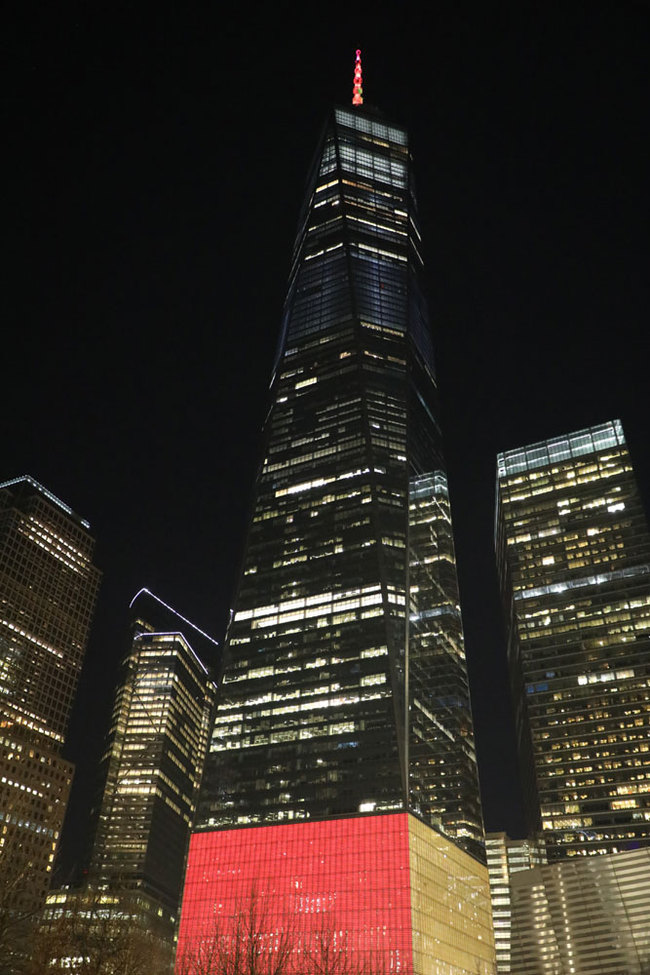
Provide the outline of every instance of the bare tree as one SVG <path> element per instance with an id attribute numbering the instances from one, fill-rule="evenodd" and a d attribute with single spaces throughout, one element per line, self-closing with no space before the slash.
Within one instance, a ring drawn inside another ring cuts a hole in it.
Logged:
<path id="1" fill-rule="evenodd" d="M 26 970 L 26 975 L 42 975 L 47 971 L 64 970 L 75 975 L 167 975 L 171 970 L 172 948 L 151 925 L 139 906 L 136 897 L 130 892 L 118 893 L 89 888 L 70 892 L 60 903 L 47 909 L 31 954 L 30 966 Z"/>
<path id="2" fill-rule="evenodd" d="M 232 915 L 216 917 L 211 930 L 196 944 L 177 959 L 176 975 L 285 975 L 292 970 L 291 956 L 297 945 L 292 926 L 279 926 L 270 918 L 263 896 L 253 889 L 244 903 L 236 905 Z"/>
<path id="3" fill-rule="evenodd" d="M 319 931 L 312 934 L 303 951 L 303 956 L 305 961 L 304 970 L 317 975 L 361 975 L 366 970 L 355 954 L 350 949 L 347 932 L 343 931 L 338 931 L 331 927 L 323 926 Z"/>
<path id="4" fill-rule="evenodd" d="M 0 850 L 0 975 L 22 975 L 28 958 L 32 939 L 39 915 L 39 909 L 44 897 L 40 875 L 35 875 L 29 856 L 22 850 L 17 830 L 7 829 L 6 825 L 12 810 L 5 810 L 5 825 L 2 831 Z"/>
<path id="5" fill-rule="evenodd" d="M 244 903 L 237 906 L 231 915 L 222 915 L 215 917 L 211 930 L 183 954 L 177 958 L 176 975 L 382 975 L 387 969 L 376 953 L 364 953 L 363 957 L 353 947 L 348 933 L 340 927 L 324 925 L 318 930 L 300 930 L 298 926 L 299 915 L 284 914 L 281 924 L 275 921 L 262 895 L 253 890 Z"/>
<path id="6" fill-rule="evenodd" d="M 350 933 L 330 920 L 329 924 L 323 924 L 319 930 L 307 936 L 303 950 L 304 963 L 302 969 L 305 975 L 383 975 L 387 970 L 387 966 L 377 951 L 367 949 L 362 951 L 354 947 Z"/>

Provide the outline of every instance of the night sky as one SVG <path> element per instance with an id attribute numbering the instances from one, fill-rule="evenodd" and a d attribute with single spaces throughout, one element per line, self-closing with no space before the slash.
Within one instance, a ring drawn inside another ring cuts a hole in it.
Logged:
<path id="1" fill-rule="evenodd" d="M 145 585 L 220 640 L 223 634 L 244 536 L 293 239 L 307 171 L 329 105 L 350 102 L 355 48 L 363 50 L 365 100 L 410 129 L 424 242 L 428 292 L 438 369 L 486 825 L 518 834 L 522 827 L 506 688 L 505 654 L 492 542 L 495 453 L 616 417 L 622 419 L 646 504 L 650 496 L 650 445 L 648 441 L 648 52 L 650 13 L 646 3 L 492 4 L 481 12 L 466 4 L 362 4 L 358 15 L 344 5 L 194 6 L 66 3 L 38 10 L 17 4 L 5 25 L 5 213 L 8 253 L 2 263 L 4 318 L 1 348 L 3 395 L 0 481 L 28 472 L 91 522 L 104 579 L 66 754 L 77 763 L 77 779 L 63 843 L 63 878 L 79 854 L 94 766 L 107 725 L 131 596 Z"/>

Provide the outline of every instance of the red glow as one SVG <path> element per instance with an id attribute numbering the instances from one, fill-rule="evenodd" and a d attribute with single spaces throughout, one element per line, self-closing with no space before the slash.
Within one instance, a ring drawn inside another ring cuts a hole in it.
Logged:
<path id="1" fill-rule="evenodd" d="M 202 944 L 217 938 L 232 945 L 237 916 L 255 901 L 256 925 L 266 950 L 272 950 L 286 932 L 292 948 L 287 971 L 305 971 L 305 961 L 321 951 L 324 941 L 341 953 L 341 959 L 364 969 L 408 974 L 412 972 L 412 949 L 407 814 L 400 814 L 198 833 L 191 838 L 178 942 L 179 964 Z"/>
<path id="2" fill-rule="evenodd" d="M 356 49 L 356 55 L 353 86 L 353 94 L 352 105 L 359 105 L 363 104 L 362 72 L 361 63 L 361 53 L 360 49 Z"/>

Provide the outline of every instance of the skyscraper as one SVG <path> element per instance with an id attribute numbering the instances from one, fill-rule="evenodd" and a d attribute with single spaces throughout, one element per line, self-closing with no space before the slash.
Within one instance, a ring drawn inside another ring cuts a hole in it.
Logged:
<path id="1" fill-rule="evenodd" d="M 478 785 L 445 467 L 442 453 L 431 337 L 420 280 L 422 260 L 407 132 L 361 106 L 360 59 L 357 55 L 354 108 L 333 110 L 325 126 L 310 174 L 297 235 L 271 389 L 271 405 L 240 580 L 227 641 L 227 656 L 188 871 L 180 937 L 182 950 L 204 936 L 210 889 L 225 917 L 255 888 L 274 924 L 286 929 L 286 917 L 295 917 L 303 952 L 316 921 L 325 923 L 352 952 L 381 955 L 381 962 L 403 971 L 423 971 L 438 939 L 428 902 L 447 896 L 430 882 L 429 872 L 446 860 L 460 896 L 443 924 L 457 925 L 457 958 L 447 944 L 448 972 L 490 970 L 489 908 Z M 360 884 L 378 891 L 359 903 Z M 236 865 L 240 881 L 226 884 Z"/>
<path id="2" fill-rule="evenodd" d="M 24 476 L 0 484 L 0 862 L 2 910 L 34 911 L 44 900 L 72 780 L 73 766 L 60 756 L 82 663 L 101 574 L 92 562 L 94 542 L 87 523 L 33 478 Z"/>
<path id="3" fill-rule="evenodd" d="M 104 785 L 89 874 L 93 885 L 121 892 L 140 892 L 159 910 L 172 940 L 183 880 L 186 852 L 206 750 L 214 697 L 214 685 L 204 662 L 212 663 L 217 650 L 217 642 L 144 588 L 131 602 L 132 621 L 130 646 L 124 659 L 105 753 L 102 760 Z"/>
<path id="4" fill-rule="evenodd" d="M 512 839 L 504 832 L 486 834 L 486 850 L 489 875 L 497 969 L 498 975 L 505 975 L 513 971 L 511 947 L 512 923 L 511 885 L 513 874 L 523 871 L 528 871 L 535 867 L 546 863 L 546 853 L 543 841 L 540 837 L 529 839 Z"/>
<path id="5" fill-rule="evenodd" d="M 650 662 L 650 539 L 620 421 L 615 421 L 504 453 L 498 456 L 496 540 L 498 562 L 508 628 L 508 649 L 520 755 L 531 828 L 541 819 L 550 860 L 583 853 L 615 852 L 650 843 L 650 780 L 648 776 L 650 707 L 648 681 Z"/>

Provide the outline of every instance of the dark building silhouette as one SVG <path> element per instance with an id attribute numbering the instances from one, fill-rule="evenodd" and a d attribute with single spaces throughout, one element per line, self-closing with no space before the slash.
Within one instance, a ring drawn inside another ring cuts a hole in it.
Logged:
<path id="1" fill-rule="evenodd" d="M 92 561 L 94 543 L 88 524 L 32 477 L 24 476 L 0 484 L 0 893 L 2 910 L 35 911 L 43 902 L 48 888 L 54 856 L 70 790 L 74 766 L 61 756 L 101 576 Z"/>
<path id="2" fill-rule="evenodd" d="M 253 893 L 265 906 L 264 927 L 271 946 L 273 925 L 295 924 L 296 952 L 313 952 L 314 925 L 328 925 L 365 964 L 373 960 L 408 971 L 423 971 L 427 955 L 449 963 L 463 951 L 472 971 L 491 971 L 489 899 L 471 714 L 431 339 L 420 279 L 422 263 L 411 163 L 405 130 L 359 105 L 359 61 L 355 78 L 356 107 L 335 109 L 327 121 L 312 168 L 299 224 L 272 383 L 263 454 L 226 649 L 226 661 L 189 862 L 180 938 L 181 955 Z M 446 890 L 447 874 L 455 876 L 459 897 L 443 920 L 432 921 L 431 906 Z M 456 931 L 440 949 L 441 929 Z"/>
<path id="3" fill-rule="evenodd" d="M 508 648 L 521 763 L 526 786 L 529 826 L 544 829 L 550 861 L 580 854 L 618 852 L 650 843 L 650 782 L 647 771 L 650 758 L 648 680 L 650 665 L 650 538 L 621 424 L 614 421 L 498 455 L 496 550 L 508 627 Z"/>

